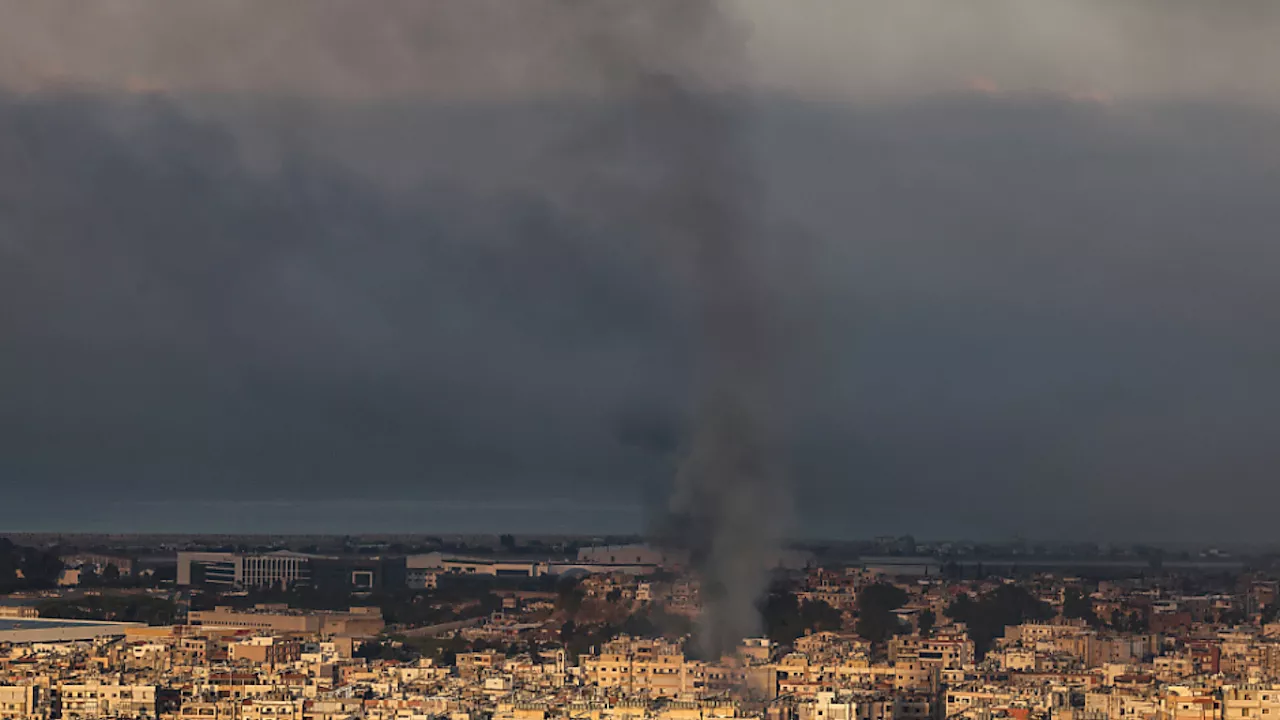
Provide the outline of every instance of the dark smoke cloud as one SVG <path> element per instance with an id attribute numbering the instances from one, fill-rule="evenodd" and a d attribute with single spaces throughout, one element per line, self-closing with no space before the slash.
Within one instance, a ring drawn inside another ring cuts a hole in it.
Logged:
<path id="1" fill-rule="evenodd" d="M 692 259 L 673 234 L 655 239 L 647 201 L 667 208 L 662 193 L 630 201 L 619 192 L 665 186 L 650 140 L 609 155 L 593 139 L 642 106 L 633 85 L 603 93 L 617 73 L 598 71 L 579 41 L 609 26 L 658 40 L 641 25 L 553 11 L 559 4 L 493 2 L 388 2 L 386 15 L 309 2 L 163 4 L 50 2 L 8 5 L 1 31 L 0 179 L 0 526 L 37 528 L 379 530 L 643 530 L 637 506 L 674 475 L 711 382 Z M 828 2 L 813 16 L 773 1 L 745 11 L 755 102 L 713 96 L 754 170 L 747 220 L 799 227 L 801 239 L 747 232 L 752 285 L 781 318 L 761 321 L 777 349 L 768 362 L 769 425 L 758 435 L 777 442 L 796 496 L 796 534 L 829 535 L 1269 539 L 1269 507 L 1276 502 L 1277 324 L 1276 83 L 1260 53 L 1275 53 L 1276 4 L 1071 2 L 986 2 L 981 13 L 934 2 Z M 734 86 L 735 75 L 677 37 L 654 53 L 660 70 L 692 88 Z"/>
<path id="2" fill-rule="evenodd" d="M 585 132 L 574 153 L 593 179 L 608 179 L 595 189 L 593 207 L 628 218 L 686 270 L 695 315 L 699 366 L 689 434 L 657 532 L 664 541 L 689 552 L 700 578 L 703 609 L 698 628 L 698 651 L 715 658 L 760 629 L 756 602 L 763 592 L 786 519 L 787 495 L 778 464 L 776 442 L 766 420 L 773 381 L 775 339 L 769 329 L 770 305 L 759 255 L 768 241 L 764 218 L 755 212 L 760 200 L 742 133 L 744 103 L 705 81 L 710 76 L 726 81 L 725 67 L 744 63 L 742 41 L 734 24 L 713 2 L 676 0 L 645 3 L 594 3 L 587 12 L 601 13 L 586 36 L 585 54 L 601 72 L 604 84 L 622 105 L 617 115 Z M 630 438 L 660 448 L 661 439 L 650 430 Z M 610 178 L 608 170 L 622 167 L 632 172 Z"/>

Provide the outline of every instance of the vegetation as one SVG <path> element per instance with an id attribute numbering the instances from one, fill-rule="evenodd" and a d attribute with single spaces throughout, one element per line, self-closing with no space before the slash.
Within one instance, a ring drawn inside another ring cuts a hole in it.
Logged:
<path id="1" fill-rule="evenodd" d="M 693 621 L 687 616 L 669 613 L 661 608 L 649 607 L 632 614 L 624 621 L 621 627 L 621 632 L 634 637 L 663 637 L 674 640 L 690 635 L 693 631 Z"/>
<path id="2" fill-rule="evenodd" d="M 571 620 L 564 623 L 561 628 L 560 639 L 570 657 L 576 658 L 581 655 L 590 652 L 592 648 L 597 648 L 620 634 L 621 627 L 607 623 L 585 626 L 581 626 Z"/>
<path id="3" fill-rule="evenodd" d="M 1002 635 L 1005 627 L 1029 621 L 1046 620 L 1054 616 L 1050 607 L 1033 596 L 1022 586 L 1011 584 L 1004 584 L 974 600 L 965 595 L 961 596 L 948 607 L 947 614 L 954 621 L 966 623 L 979 657 L 983 657 L 995 638 Z"/>
<path id="4" fill-rule="evenodd" d="M 6 538 L 0 538 L 0 594 L 21 590 L 37 590 L 55 587 L 63 568 L 63 564 L 56 550 L 44 550 L 16 545 Z"/>
<path id="5" fill-rule="evenodd" d="M 557 598 L 555 604 L 556 609 L 571 618 L 577 615 L 585 598 L 585 593 L 581 587 L 579 582 L 573 579 L 566 579 L 560 583 L 557 589 Z"/>
<path id="6" fill-rule="evenodd" d="M 1070 619 L 1082 619 L 1091 625 L 1097 627 L 1101 625 L 1101 620 L 1096 614 L 1093 608 L 1092 600 L 1080 590 L 1075 588 L 1068 588 L 1065 592 L 1063 606 L 1063 616 Z"/>
<path id="7" fill-rule="evenodd" d="M 920 614 L 917 621 L 918 631 L 923 636 L 929 635 L 936 623 L 936 615 L 931 609 L 925 609 Z"/>
<path id="8" fill-rule="evenodd" d="M 150 625 L 166 625 L 174 623 L 177 613 L 177 608 L 174 602 L 166 598 L 130 593 L 93 595 L 70 599 L 50 600 L 37 605 L 40 617 L 146 623 Z"/>
<path id="9" fill-rule="evenodd" d="M 895 586 L 883 583 L 869 585 L 858 593 L 858 619 L 855 630 L 865 639 L 874 643 L 881 643 L 901 630 L 900 624 L 894 612 L 908 600 L 906 592 Z"/>
<path id="10" fill-rule="evenodd" d="M 761 612 L 765 627 L 766 636 L 775 643 L 788 644 L 807 632 L 827 630 L 837 630 L 841 627 L 842 619 L 841 613 L 824 602 L 799 602 L 790 589 L 782 585 L 775 585 L 762 603 Z"/>

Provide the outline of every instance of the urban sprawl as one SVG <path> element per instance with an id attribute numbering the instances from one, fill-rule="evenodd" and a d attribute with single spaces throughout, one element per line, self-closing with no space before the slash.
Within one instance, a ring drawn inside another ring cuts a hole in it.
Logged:
<path id="1" fill-rule="evenodd" d="M 773 579 L 759 591 L 759 632 L 711 658 L 698 641 L 703 589 L 689 555 L 636 541 L 498 537 L 491 541 L 313 541 L 14 537 L 0 545 L 0 718 L 171 718 L 175 720 L 686 720 L 746 718 L 765 720 L 1041 720 L 1280 720 L 1280 600 L 1273 556 L 1137 547 L 920 544 L 909 538 L 882 538 L 868 543 L 790 548 L 769 559 Z"/>

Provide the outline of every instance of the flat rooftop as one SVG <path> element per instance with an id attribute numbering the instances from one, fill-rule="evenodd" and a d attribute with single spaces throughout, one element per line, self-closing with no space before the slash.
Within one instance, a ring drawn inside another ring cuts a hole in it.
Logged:
<path id="1" fill-rule="evenodd" d="M 121 623 L 104 621 L 43 618 L 0 618 L 0 632 L 19 630 L 41 630 L 57 628 L 65 628 L 114 627 L 138 625 L 134 623 Z"/>

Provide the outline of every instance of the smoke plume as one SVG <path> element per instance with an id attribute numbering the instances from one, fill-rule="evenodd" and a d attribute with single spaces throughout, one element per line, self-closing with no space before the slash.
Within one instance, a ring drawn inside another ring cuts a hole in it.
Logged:
<path id="1" fill-rule="evenodd" d="M 762 220 L 752 216 L 757 194 L 739 137 L 742 100 L 725 88 L 742 86 L 734 76 L 742 61 L 737 30 L 712 2 L 646 2 L 642 11 L 612 15 L 592 49 L 607 72 L 606 87 L 623 94 L 622 108 L 594 138 L 610 147 L 610 160 L 637 169 L 625 201 L 643 225 L 687 267 L 699 358 L 692 426 L 658 535 L 667 543 L 688 551 L 700 579 L 702 607 L 695 650 L 704 657 L 716 658 L 761 629 L 756 603 L 767 583 L 771 559 L 777 548 L 784 505 L 766 425 L 771 366 L 767 303 L 757 270 Z"/>

